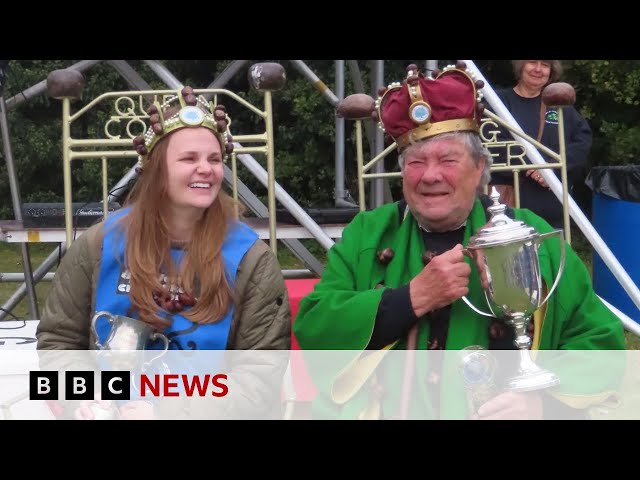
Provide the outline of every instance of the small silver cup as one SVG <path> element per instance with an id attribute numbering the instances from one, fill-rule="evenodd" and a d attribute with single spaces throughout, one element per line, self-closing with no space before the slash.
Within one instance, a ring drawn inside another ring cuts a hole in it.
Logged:
<path id="1" fill-rule="evenodd" d="M 106 311 L 100 311 L 95 314 L 91 321 L 91 329 L 96 339 L 95 344 L 95 349 L 111 358 L 113 366 L 117 365 L 122 368 L 130 370 L 135 364 L 135 359 L 127 359 L 121 353 L 145 350 L 149 341 L 162 340 L 164 347 L 157 355 L 144 364 L 150 364 L 161 357 L 168 351 L 169 345 L 169 339 L 163 334 L 156 331 L 150 326 L 141 321 L 128 317 L 120 315 L 114 315 Z M 96 326 L 97 320 L 102 317 L 106 318 L 111 325 L 111 331 L 107 339 L 102 343 L 98 342 L 99 337 L 97 333 Z M 112 353 L 114 355 L 106 355 Z"/>

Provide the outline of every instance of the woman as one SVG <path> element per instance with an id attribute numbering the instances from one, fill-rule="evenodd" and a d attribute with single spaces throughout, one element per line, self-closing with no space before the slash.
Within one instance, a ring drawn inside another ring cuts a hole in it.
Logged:
<path id="1" fill-rule="evenodd" d="M 548 84 L 558 81 L 562 74 L 562 66 L 559 60 L 513 60 L 512 64 L 517 83 L 513 88 L 503 89 L 496 92 L 506 107 L 524 132 L 555 152 L 559 152 L 558 121 L 557 109 L 542 104 L 542 91 Z M 574 107 L 564 107 L 564 120 L 568 181 L 571 195 L 571 186 L 584 180 L 587 159 L 592 143 L 592 133 L 588 124 Z M 563 228 L 562 205 L 551 191 L 539 171 L 529 169 L 525 175 L 520 175 L 520 206 L 531 210 L 541 216 L 556 228 Z M 513 185 L 513 175 L 509 172 L 494 172 L 492 183 L 498 185 Z M 500 188 L 504 200 L 509 200 L 510 192 L 506 192 L 504 188 Z M 540 151 L 544 159 L 549 163 L 556 162 Z M 554 169 L 555 174 L 560 178 L 560 169 Z M 519 137 L 514 136 L 515 141 L 519 141 Z M 501 164 L 507 159 L 499 159 Z"/>
<path id="2" fill-rule="evenodd" d="M 130 195 L 127 207 L 90 229 L 72 244 L 62 261 L 53 282 L 37 332 L 38 349 L 91 349 L 107 340 L 112 329 L 108 320 L 96 321 L 97 339 L 91 328 L 91 317 L 98 311 L 134 318 L 151 326 L 169 339 L 169 348 L 176 350 L 288 350 L 290 346 L 290 309 L 284 282 L 277 259 L 265 243 L 235 216 L 233 202 L 221 189 L 223 178 L 223 159 L 234 149 L 228 131 L 229 119 L 223 106 L 212 107 L 201 97 L 196 97 L 190 87 L 186 87 L 161 105 L 156 103 L 149 110 L 151 125 L 144 136 L 133 139 L 141 164 L 140 176 Z M 164 348 L 151 342 L 145 348 Z"/>

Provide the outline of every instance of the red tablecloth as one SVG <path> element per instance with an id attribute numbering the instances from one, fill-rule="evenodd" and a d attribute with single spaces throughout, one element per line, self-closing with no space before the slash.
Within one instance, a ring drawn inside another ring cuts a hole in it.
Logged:
<path id="1" fill-rule="evenodd" d="M 317 391 L 310 378 L 303 360 L 299 345 L 292 333 L 291 360 L 291 372 L 296 393 L 296 397 L 298 401 L 311 401 L 316 396 Z M 305 296 L 312 291 L 319 279 L 290 279 L 285 281 L 288 292 L 292 316 L 292 323 L 295 322 L 295 318 L 298 312 L 300 300 Z"/>

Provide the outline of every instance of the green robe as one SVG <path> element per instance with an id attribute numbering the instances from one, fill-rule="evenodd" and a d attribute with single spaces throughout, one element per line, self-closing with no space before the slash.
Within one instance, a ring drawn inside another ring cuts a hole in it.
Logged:
<path id="1" fill-rule="evenodd" d="M 370 340 L 383 290 L 378 285 L 395 288 L 405 285 L 423 269 L 422 255 L 426 247 L 418 224 L 411 213 L 402 219 L 396 203 L 358 214 L 345 229 L 341 240 L 328 252 L 328 261 L 321 280 L 312 292 L 303 299 L 293 327 L 294 334 L 303 350 L 344 350 L 354 352 L 351 356 L 345 353 L 332 369 L 325 361 L 320 373 L 312 363 L 308 366 L 322 397 L 333 397 L 337 373 L 345 370 L 345 362 L 350 363 L 360 357 Z M 567 245 L 565 269 L 558 286 L 547 304 L 540 334 L 534 338 L 534 347 L 543 350 L 609 350 L 624 349 L 624 336 L 621 322 L 599 299 L 593 290 L 589 273 L 575 252 Z M 452 304 L 446 350 L 459 350 L 472 345 L 489 346 L 489 318 L 475 313 L 460 299 Z M 356 388 L 337 403 L 334 398 L 326 406 L 333 404 L 324 414 L 356 418 L 371 400 L 369 389 Z M 539 251 L 540 272 L 547 287 L 553 284 L 561 259 L 558 236 L 542 242 Z M 466 247 L 470 237 L 488 222 L 481 201 L 477 199 L 467 221 L 463 242 Z M 480 309 L 488 310 L 475 265 L 467 258 L 472 270 L 467 298 Z M 527 210 L 516 210 L 515 216 L 541 233 L 554 230 L 544 220 Z M 418 349 L 425 349 L 429 335 L 429 324 L 424 317 L 419 320 Z M 390 247 L 395 253 L 393 260 L 386 266 L 377 261 L 377 252 Z M 447 417 L 447 402 L 451 403 L 451 416 L 456 418 L 460 413 L 458 402 L 443 398 L 445 409 L 441 414 Z M 395 349 L 404 349 L 404 339 L 391 346 Z M 460 394 L 461 384 L 451 388 L 454 393 Z M 396 391 L 400 384 L 396 382 L 390 389 Z M 375 375 L 370 375 L 366 382 L 375 381 Z M 358 404 L 349 410 L 348 403 Z"/>

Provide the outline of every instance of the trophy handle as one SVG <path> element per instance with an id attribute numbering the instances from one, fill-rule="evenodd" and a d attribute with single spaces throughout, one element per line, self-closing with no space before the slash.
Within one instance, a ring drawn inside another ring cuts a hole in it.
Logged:
<path id="1" fill-rule="evenodd" d="M 164 345 L 164 349 L 157 355 L 147 362 L 144 362 L 146 366 L 150 365 L 156 360 L 160 358 L 168 351 L 169 347 L 169 339 L 163 334 L 159 332 L 154 332 L 156 333 L 151 334 L 149 338 L 152 341 L 159 339 L 163 341 Z"/>
<path id="2" fill-rule="evenodd" d="M 106 317 L 108 319 L 109 323 L 113 325 L 114 321 L 114 316 L 109 312 L 105 311 L 101 311 L 96 313 L 93 317 L 91 321 L 91 331 L 96 339 L 95 347 L 98 351 L 104 349 L 103 345 L 98 342 L 99 338 L 96 327 L 97 320 L 102 317 Z M 112 328 L 106 343 L 109 343 L 109 341 L 113 335 L 114 331 Z"/>
<path id="3" fill-rule="evenodd" d="M 483 316 L 495 318 L 495 315 L 488 313 L 485 312 L 481 310 L 474 306 L 466 296 L 461 296 L 462 300 L 474 311 L 479 314 Z M 473 259 L 473 257 L 470 252 L 471 251 L 467 248 L 463 248 L 462 254 L 467 256 Z"/>
<path id="4" fill-rule="evenodd" d="M 469 307 L 477 313 L 484 316 L 489 317 L 495 318 L 495 315 L 482 311 L 476 307 L 470 302 L 466 296 L 463 296 L 462 299 Z"/>
<path id="5" fill-rule="evenodd" d="M 554 231 L 541 234 L 539 236 L 540 241 L 544 240 L 546 236 L 547 237 L 558 235 L 560 237 L 561 255 L 561 259 L 559 269 L 555 280 L 551 288 L 544 299 L 540 304 L 538 308 L 545 304 L 549 299 L 552 294 L 556 288 L 561 278 L 564 269 L 566 257 L 566 253 L 564 235 L 564 231 L 560 229 Z"/>

